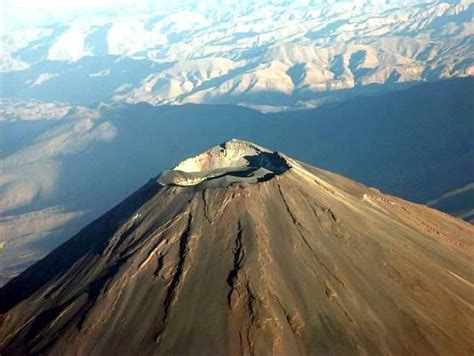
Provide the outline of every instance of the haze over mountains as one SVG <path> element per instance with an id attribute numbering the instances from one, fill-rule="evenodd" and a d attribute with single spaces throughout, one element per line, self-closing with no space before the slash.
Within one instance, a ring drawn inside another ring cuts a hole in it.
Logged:
<path id="1" fill-rule="evenodd" d="M 437 355 L 471 355 L 474 350 L 474 332 L 472 264 L 474 226 L 446 214 L 381 193 L 333 173 L 312 167 L 281 153 L 271 151 L 248 142 L 232 140 L 186 160 L 159 175 L 42 260 L 0 289 L 0 353 L 7 355 L 48 354 L 232 355 L 394 354 Z"/>
<path id="2" fill-rule="evenodd" d="M 204 103 L 240 104 L 266 111 L 317 106 L 323 101 L 353 94 L 352 89 L 388 90 L 399 84 L 468 76 L 474 74 L 473 2 L 468 0 L 444 1 L 265 1 L 241 3 L 227 2 L 198 2 L 165 6 L 167 10 L 82 17 L 49 26 L 17 29 L 2 35 L 1 76 L 2 96 L 65 102 L 76 105 L 88 105 L 104 101 L 116 101 L 133 103 L 145 101 L 153 104 Z M 370 84 L 382 84 L 374 89 Z"/>

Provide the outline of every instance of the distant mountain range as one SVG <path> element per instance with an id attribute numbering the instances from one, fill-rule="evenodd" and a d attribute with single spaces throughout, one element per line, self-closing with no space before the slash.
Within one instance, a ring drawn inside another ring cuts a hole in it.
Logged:
<path id="1" fill-rule="evenodd" d="M 474 75 L 473 2 L 466 0 L 442 1 L 412 1 L 266 1 L 239 3 L 212 1 L 183 7 L 180 2 L 165 11 L 98 16 L 71 20 L 53 26 L 18 29 L 2 36 L 2 51 L 0 63 L 2 87 L 0 96 L 64 102 L 76 105 L 88 105 L 104 101 L 136 103 L 144 101 L 153 104 L 204 103 L 238 104 L 268 111 L 317 106 L 326 101 L 353 95 L 353 89 L 371 91 L 394 89 L 403 84 Z"/>

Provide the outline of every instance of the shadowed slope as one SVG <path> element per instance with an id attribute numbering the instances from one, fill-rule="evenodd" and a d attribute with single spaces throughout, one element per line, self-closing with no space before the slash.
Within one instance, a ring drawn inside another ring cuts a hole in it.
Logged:
<path id="1" fill-rule="evenodd" d="M 128 218 L 119 224 L 110 212 L 54 252 L 2 288 L 0 338 L 1 354 L 44 352 L 55 354 L 250 354 L 447 354 L 467 355 L 473 352 L 473 289 L 472 262 L 474 228 L 469 224 L 434 210 L 389 196 L 329 172 L 313 168 L 278 153 L 287 166 L 285 171 L 264 181 L 250 183 L 244 179 L 222 187 L 207 186 L 206 182 L 190 186 L 167 185 L 151 182 L 142 189 L 147 197 L 141 206 L 122 203 Z M 61 256 L 76 249 L 79 240 L 83 250 L 66 267 L 54 268 Z M 16 292 L 26 288 L 38 278 L 43 278 L 29 293 L 16 296 Z M 90 239 L 98 240 L 102 247 L 93 249 Z"/>

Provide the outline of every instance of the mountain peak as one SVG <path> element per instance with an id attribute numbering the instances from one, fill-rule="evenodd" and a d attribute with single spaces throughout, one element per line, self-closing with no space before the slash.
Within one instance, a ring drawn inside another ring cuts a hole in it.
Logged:
<path id="1" fill-rule="evenodd" d="M 232 140 L 184 161 L 158 178 L 170 186 L 150 182 L 43 259 L 0 289 L 0 351 L 1 355 L 56 354 L 226 355 L 407 354 L 472 355 L 473 345 L 472 284 L 473 226 L 431 209 L 384 194 L 343 177 L 305 164 L 247 142 Z M 264 184 L 231 183 L 237 181 L 258 182 L 267 179 Z M 226 189 L 202 189 L 227 185 Z"/>
<path id="2" fill-rule="evenodd" d="M 268 180 L 287 171 L 290 167 L 289 163 L 279 152 L 274 152 L 250 142 L 236 139 L 232 139 L 217 146 L 213 147 L 198 155 L 187 159 L 181 162 L 171 170 L 164 171 L 158 178 L 158 182 L 163 185 L 167 185 L 190 186 L 199 185 L 205 188 L 220 187 L 225 187 L 235 183 L 247 183 L 252 184 Z"/>

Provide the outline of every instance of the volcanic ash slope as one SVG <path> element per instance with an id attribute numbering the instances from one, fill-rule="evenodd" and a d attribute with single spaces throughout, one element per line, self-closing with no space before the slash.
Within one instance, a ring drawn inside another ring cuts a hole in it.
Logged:
<path id="1" fill-rule="evenodd" d="M 2 355 L 38 353 L 102 355 L 106 354 L 213 355 L 297 355 L 312 354 L 473 355 L 474 349 L 473 226 L 434 210 L 389 196 L 332 173 L 308 166 L 279 153 L 272 152 L 247 142 L 232 140 L 185 161 L 151 181 L 115 208 L 85 228 L 69 241 L 0 289 L 0 351 Z"/>

